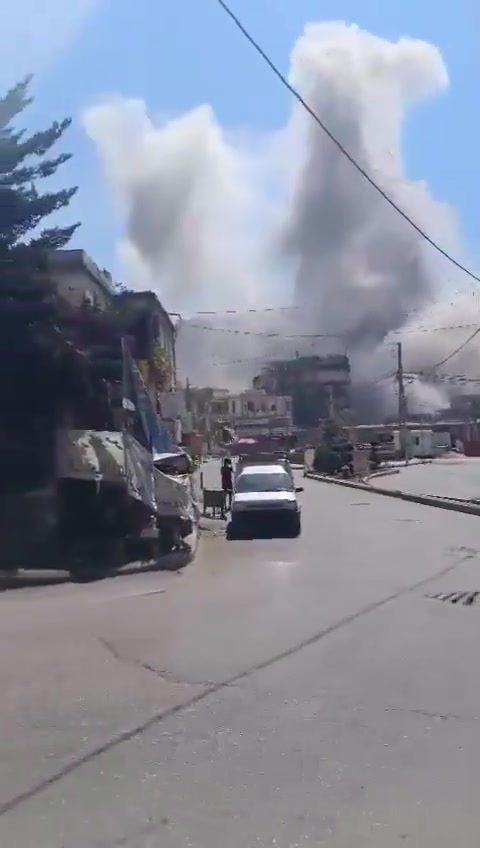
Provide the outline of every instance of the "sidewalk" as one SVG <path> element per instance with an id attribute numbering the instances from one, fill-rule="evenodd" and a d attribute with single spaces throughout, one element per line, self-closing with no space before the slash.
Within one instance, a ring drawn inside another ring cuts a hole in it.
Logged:
<path id="1" fill-rule="evenodd" d="M 439 458 L 427 464 L 417 464 L 397 466 L 397 472 L 390 475 L 376 477 L 371 479 L 372 485 L 390 491 L 398 490 L 416 495 L 431 496 L 466 501 L 480 501 L 480 459 L 467 457 L 460 454 L 455 454 L 443 458 Z"/>

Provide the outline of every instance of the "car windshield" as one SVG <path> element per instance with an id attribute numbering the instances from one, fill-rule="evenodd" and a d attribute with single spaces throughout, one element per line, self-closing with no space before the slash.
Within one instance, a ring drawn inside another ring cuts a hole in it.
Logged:
<path id="1" fill-rule="evenodd" d="M 293 491 L 293 486 L 292 481 L 287 473 L 280 472 L 276 473 L 244 473 L 239 476 L 236 486 L 236 491 L 240 493 L 253 492 L 264 492 Z"/>

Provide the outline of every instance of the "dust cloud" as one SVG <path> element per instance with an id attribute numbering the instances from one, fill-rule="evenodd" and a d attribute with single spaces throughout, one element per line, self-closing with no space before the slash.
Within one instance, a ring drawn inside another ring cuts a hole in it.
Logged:
<path id="1" fill-rule="evenodd" d="M 119 98 L 91 107 L 84 116 L 85 129 L 95 144 L 124 225 L 125 236 L 119 247 L 129 286 L 154 288 L 168 309 L 182 313 L 178 339 L 179 369 L 195 383 L 237 388 L 247 384 L 265 357 L 348 351 L 355 381 L 379 385 L 374 397 L 382 396 L 381 375 L 394 370 L 392 343 L 403 338 L 406 369 L 414 371 L 428 370 L 459 344 L 469 331 L 429 331 L 435 327 L 472 323 L 472 285 L 432 250 L 422 237 L 371 187 L 300 105 L 294 104 L 282 130 L 253 143 L 239 143 L 229 129 L 221 127 L 210 105 L 200 105 L 190 113 L 162 121 L 153 120 L 144 101 Z M 338 140 L 394 201 L 432 238 L 456 256 L 462 253 L 454 210 L 434 199 L 425 184 L 407 180 L 400 147 L 406 114 L 429 98 L 442 94 L 448 88 L 448 73 L 440 53 L 432 44 L 408 38 L 390 42 L 344 22 L 308 24 L 291 52 L 290 80 Z M 412 381 L 412 398 L 428 407 L 444 401 L 446 391 L 425 381 Z M 193 317 L 195 310 L 242 310 L 291 305 L 291 311 Z M 473 345 L 453 361 L 455 374 L 470 369 L 479 349 Z M 458 289 L 463 293 L 453 300 L 449 292 Z M 382 392 L 388 407 L 390 387 Z M 255 333 L 277 333 L 270 339 Z"/>

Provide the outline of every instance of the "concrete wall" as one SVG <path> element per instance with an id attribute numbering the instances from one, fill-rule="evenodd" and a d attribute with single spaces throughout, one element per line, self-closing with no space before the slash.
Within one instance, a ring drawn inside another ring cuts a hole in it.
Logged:
<path id="1" fill-rule="evenodd" d="M 81 307 L 87 302 L 99 309 L 106 309 L 111 304 L 113 293 L 113 286 L 110 275 L 100 269 L 83 250 L 66 250 L 53 253 L 49 259 L 49 275 L 57 287 L 58 292 L 75 307 Z"/>

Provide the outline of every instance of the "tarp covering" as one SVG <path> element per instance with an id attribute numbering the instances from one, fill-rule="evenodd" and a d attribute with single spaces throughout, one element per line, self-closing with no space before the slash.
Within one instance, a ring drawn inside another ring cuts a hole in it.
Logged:
<path id="1" fill-rule="evenodd" d="M 58 429 L 56 435 L 56 475 L 58 479 L 64 478 L 105 481 L 124 484 L 126 477 L 125 455 L 123 437 L 122 432 L 112 431 L 101 431 L 82 429 Z"/>
<path id="2" fill-rule="evenodd" d="M 172 477 L 154 468 L 152 455 L 130 435 L 114 431 L 102 431 L 71 429 L 59 429 L 56 435 L 56 479 L 72 479 L 111 483 L 125 486 L 131 497 L 141 501 L 161 516 L 183 517 L 194 521 L 198 521 L 198 509 L 193 484 L 193 476 L 188 474 Z"/>
<path id="3" fill-rule="evenodd" d="M 160 417 L 155 411 L 140 371 L 130 352 L 126 340 L 122 344 L 123 352 L 123 406 L 127 409 L 136 409 L 142 422 L 145 434 L 153 452 L 158 454 L 169 453 L 177 453 L 181 450 L 175 444 Z"/>
<path id="4" fill-rule="evenodd" d="M 65 479 L 88 480 L 125 486 L 131 497 L 141 501 L 155 511 L 156 507 L 155 490 L 153 478 L 153 463 L 151 454 L 131 436 L 117 431 L 103 431 L 72 429 L 58 429 L 56 436 L 56 479 Z"/>
<path id="5" fill-rule="evenodd" d="M 126 475 L 128 492 L 134 499 L 138 500 L 147 505 L 155 512 L 157 511 L 156 491 L 154 481 L 154 470 L 153 466 L 152 455 L 144 448 L 129 434 L 124 434 L 125 459 Z"/>
<path id="6" fill-rule="evenodd" d="M 187 519 L 196 522 L 198 518 L 193 489 L 191 475 L 178 476 L 174 478 L 155 469 L 154 476 L 156 497 L 158 513 L 162 516 L 168 517 L 168 516 Z"/>

